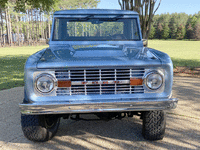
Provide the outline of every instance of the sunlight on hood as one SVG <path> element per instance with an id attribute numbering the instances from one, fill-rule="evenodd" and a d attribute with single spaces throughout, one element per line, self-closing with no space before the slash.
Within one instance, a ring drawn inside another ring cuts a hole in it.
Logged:
<path id="1" fill-rule="evenodd" d="M 133 45 L 124 45 L 104 44 L 101 44 L 97 45 L 68 45 L 62 46 L 52 47 L 45 52 L 42 58 L 44 60 L 50 60 L 54 59 L 61 60 L 79 60 L 83 59 L 94 60 L 96 59 L 101 60 L 116 58 L 121 59 L 151 59 L 155 56 L 147 49 L 149 48 L 140 47 L 136 47 Z"/>

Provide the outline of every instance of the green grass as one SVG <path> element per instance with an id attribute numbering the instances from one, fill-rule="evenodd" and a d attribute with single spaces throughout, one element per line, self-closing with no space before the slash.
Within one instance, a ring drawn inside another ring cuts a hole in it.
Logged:
<path id="1" fill-rule="evenodd" d="M 18 56 L 16 57 L 20 56 L 29 55 L 29 56 L 36 52 L 45 48 L 49 46 L 48 45 L 46 46 L 31 46 L 15 47 L 10 47 L 0 48 L 0 57 L 9 57 L 7 56 L 11 57 L 15 57 Z"/>
<path id="2" fill-rule="evenodd" d="M 47 46 L 39 46 L 33 47 L 27 46 L 25 47 L 1 48 L 0 49 L 0 90 L 7 89 L 24 85 L 23 79 L 24 75 L 24 65 L 26 61 L 27 58 L 32 54 L 44 48 L 49 47 Z M 175 67 L 176 66 L 188 66 L 192 68 L 196 67 L 200 67 L 200 41 L 188 41 L 158 40 L 149 40 L 149 44 L 148 47 L 154 48 L 161 51 L 166 52 L 172 59 Z"/>
<path id="3" fill-rule="evenodd" d="M 5 89 L 9 89 L 15 87 L 23 86 L 24 84 L 23 80 L 24 74 L 24 65 L 26 61 L 27 58 L 32 54 L 42 49 L 48 47 L 46 46 L 35 46 L 37 47 L 32 46 L 32 47 L 27 46 L 25 47 L 7 48 L 0 48 L 0 89 L 1 90 Z"/>
<path id="4" fill-rule="evenodd" d="M 175 67 L 178 66 L 184 66 L 192 68 L 196 67 L 200 67 L 200 41 L 187 41 L 163 40 L 149 40 L 148 43 L 148 47 L 150 47 L 164 52 L 168 54 L 171 58 Z"/>

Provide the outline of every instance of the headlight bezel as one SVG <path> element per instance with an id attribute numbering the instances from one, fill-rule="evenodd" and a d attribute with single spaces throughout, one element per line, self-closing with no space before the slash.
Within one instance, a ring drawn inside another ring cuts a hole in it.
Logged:
<path id="1" fill-rule="evenodd" d="M 162 72 L 158 70 L 153 70 L 149 72 L 145 75 L 144 82 L 144 83 L 148 90 L 153 91 L 157 91 L 161 89 L 164 85 L 164 76 L 163 72 Z M 160 75 L 160 76 L 162 80 L 162 81 L 159 87 L 155 88 L 153 88 L 149 87 L 147 83 L 148 81 L 148 77 L 153 74 L 157 74 Z"/>
<path id="2" fill-rule="evenodd" d="M 56 85 L 56 79 L 50 74 L 46 73 L 42 73 L 38 75 L 37 75 L 34 81 L 36 91 L 39 93 L 44 94 L 49 94 L 50 93 L 55 89 Z M 51 82 L 52 80 L 53 85 L 52 89 L 47 92 L 43 92 L 38 88 L 37 84 L 38 80 L 42 77 L 46 77 L 50 78 Z"/>

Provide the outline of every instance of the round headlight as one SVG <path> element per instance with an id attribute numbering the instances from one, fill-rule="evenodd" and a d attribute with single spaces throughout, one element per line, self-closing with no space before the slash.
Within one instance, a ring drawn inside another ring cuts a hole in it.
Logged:
<path id="1" fill-rule="evenodd" d="M 149 89 L 156 90 L 160 88 L 162 86 L 163 82 L 163 77 L 158 73 L 153 72 L 149 74 L 146 79 L 146 84 Z"/>
<path id="2" fill-rule="evenodd" d="M 44 74 L 40 76 L 39 76 L 37 80 L 36 81 L 36 87 L 39 91 L 43 93 L 47 93 L 53 90 L 54 86 L 54 82 L 53 77 L 50 76 L 52 75 Z"/>

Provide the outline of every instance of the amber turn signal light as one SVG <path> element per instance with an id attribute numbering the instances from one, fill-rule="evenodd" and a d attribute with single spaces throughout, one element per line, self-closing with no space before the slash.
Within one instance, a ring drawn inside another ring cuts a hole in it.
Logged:
<path id="1" fill-rule="evenodd" d="M 58 87 L 71 87 L 71 81 L 67 80 L 63 80 L 65 81 L 60 81 L 56 82 L 58 83 Z"/>
<path id="2" fill-rule="evenodd" d="M 141 79 L 131 78 L 130 81 L 130 85 L 137 86 L 144 84 L 143 83 L 143 79 Z"/>

